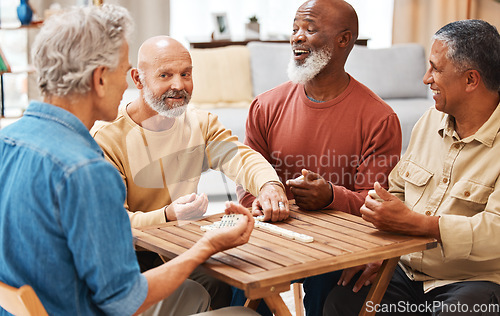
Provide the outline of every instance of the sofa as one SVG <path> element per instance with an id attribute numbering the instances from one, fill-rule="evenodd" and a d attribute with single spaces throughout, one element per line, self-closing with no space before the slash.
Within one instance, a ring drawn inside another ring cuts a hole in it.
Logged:
<path id="1" fill-rule="evenodd" d="M 218 115 L 221 122 L 243 141 L 245 136 L 245 124 L 249 106 L 254 97 L 288 80 L 286 71 L 291 54 L 291 49 L 289 43 L 251 42 L 244 46 L 231 46 L 207 49 L 191 49 L 194 89 L 191 101 L 192 105 Z M 346 63 L 346 71 L 376 93 L 392 107 L 400 119 L 403 137 L 403 153 L 407 147 L 412 128 L 421 115 L 434 104 L 430 91 L 421 81 L 426 69 L 426 58 L 423 46 L 416 44 L 401 44 L 381 49 L 370 49 L 364 46 L 355 45 Z M 211 200 L 228 200 L 228 193 L 233 200 L 236 199 L 234 182 L 215 171 L 210 171 L 201 176 L 199 192 L 206 192 Z M 124 95 L 123 103 L 128 102 L 138 94 L 133 88 Z"/>

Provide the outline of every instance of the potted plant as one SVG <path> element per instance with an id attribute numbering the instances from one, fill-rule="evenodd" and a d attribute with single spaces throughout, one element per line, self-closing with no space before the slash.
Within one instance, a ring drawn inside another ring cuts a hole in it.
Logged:
<path id="1" fill-rule="evenodd" d="M 260 27 L 257 16 L 253 15 L 254 16 L 249 17 L 249 21 L 245 26 L 245 35 L 247 39 L 259 39 L 260 37 Z"/>

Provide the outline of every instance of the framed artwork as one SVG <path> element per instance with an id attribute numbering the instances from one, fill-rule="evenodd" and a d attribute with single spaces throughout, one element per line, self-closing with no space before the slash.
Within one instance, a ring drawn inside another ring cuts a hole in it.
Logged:
<path id="1" fill-rule="evenodd" d="M 229 25 L 226 13 L 214 13 L 212 14 L 214 23 L 215 30 L 213 34 L 213 39 L 217 40 L 220 39 L 230 39 L 230 34 Z"/>

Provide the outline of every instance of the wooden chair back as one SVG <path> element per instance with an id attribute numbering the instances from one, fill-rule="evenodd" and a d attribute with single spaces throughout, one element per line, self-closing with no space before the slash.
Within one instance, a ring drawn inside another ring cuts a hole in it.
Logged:
<path id="1" fill-rule="evenodd" d="M 0 306 L 8 312 L 17 316 L 49 316 L 38 297 L 31 286 L 27 285 L 24 285 L 19 288 L 12 287 L 4 283 L 0 282 Z"/>

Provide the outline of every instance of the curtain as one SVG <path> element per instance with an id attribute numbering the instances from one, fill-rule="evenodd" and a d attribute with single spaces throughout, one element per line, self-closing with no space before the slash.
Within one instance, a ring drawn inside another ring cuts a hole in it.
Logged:
<path id="1" fill-rule="evenodd" d="M 446 24 L 453 21 L 477 17 L 477 1 L 473 0 L 394 0 L 394 7 L 393 34 L 393 44 L 414 42 L 422 44 L 428 53 L 430 48 L 432 35 L 440 28 Z"/>

